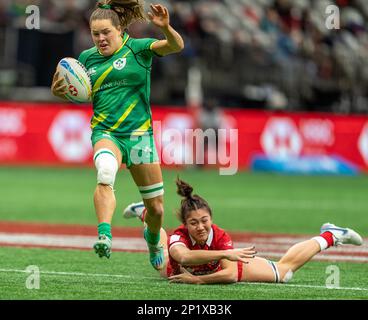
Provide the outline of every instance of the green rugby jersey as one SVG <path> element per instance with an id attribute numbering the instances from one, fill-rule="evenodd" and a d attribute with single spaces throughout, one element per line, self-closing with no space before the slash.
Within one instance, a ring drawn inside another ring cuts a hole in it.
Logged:
<path id="1" fill-rule="evenodd" d="M 96 47 L 91 48 L 82 52 L 78 59 L 87 69 L 92 82 L 92 97 L 94 114 L 91 120 L 91 126 L 92 130 L 98 130 L 110 132 L 117 136 L 141 135 L 145 132 L 152 133 L 152 120 L 150 104 L 150 78 L 152 59 L 155 54 L 151 49 L 151 46 L 157 39 L 146 38 L 142 39 L 133 39 L 125 32 L 122 38 L 122 45 L 113 55 L 106 57 L 100 54 Z"/>

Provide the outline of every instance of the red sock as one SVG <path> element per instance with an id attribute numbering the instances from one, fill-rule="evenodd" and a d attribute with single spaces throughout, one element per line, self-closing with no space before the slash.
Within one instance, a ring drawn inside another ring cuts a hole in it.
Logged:
<path id="1" fill-rule="evenodd" d="M 334 243 L 333 234 L 331 232 L 327 231 L 319 235 L 321 236 L 321 237 L 325 239 L 328 245 L 328 247 L 330 247 L 334 245 Z"/>
<path id="2" fill-rule="evenodd" d="M 145 217 L 147 210 L 145 207 L 142 212 L 142 214 L 140 218 L 143 223 L 145 221 Z"/>

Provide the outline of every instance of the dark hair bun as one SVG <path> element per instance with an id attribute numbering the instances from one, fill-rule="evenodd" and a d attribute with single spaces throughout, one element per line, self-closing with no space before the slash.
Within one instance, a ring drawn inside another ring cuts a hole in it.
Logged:
<path id="1" fill-rule="evenodd" d="M 177 188 L 177 193 L 181 196 L 182 196 L 186 198 L 190 198 L 192 197 L 193 187 L 191 186 L 187 183 L 183 181 L 178 178 L 177 178 L 176 182 Z"/>

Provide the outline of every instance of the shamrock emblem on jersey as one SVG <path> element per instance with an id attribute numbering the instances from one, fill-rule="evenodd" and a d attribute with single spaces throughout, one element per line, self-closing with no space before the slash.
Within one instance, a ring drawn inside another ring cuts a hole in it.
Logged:
<path id="1" fill-rule="evenodd" d="M 125 67 L 126 63 L 126 58 L 118 58 L 120 59 L 115 60 L 113 64 L 114 68 L 118 70 L 121 70 Z"/>

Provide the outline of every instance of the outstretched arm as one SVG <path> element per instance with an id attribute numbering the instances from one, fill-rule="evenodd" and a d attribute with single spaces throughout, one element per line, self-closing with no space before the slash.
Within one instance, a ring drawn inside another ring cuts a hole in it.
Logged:
<path id="1" fill-rule="evenodd" d="M 176 283 L 199 284 L 208 284 L 233 283 L 238 281 L 238 267 L 236 262 L 225 260 L 221 260 L 221 270 L 207 275 L 199 275 L 197 276 L 193 275 L 183 268 L 181 268 L 181 274 L 172 276 L 168 278 L 169 282 Z"/>
<path id="2" fill-rule="evenodd" d="M 180 264 L 188 266 L 193 265 L 199 265 L 211 262 L 211 261 L 218 260 L 226 259 L 232 261 L 241 261 L 247 264 L 246 258 L 253 258 L 256 253 L 253 247 L 244 248 L 240 249 L 216 250 L 192 250 L 188 249 L 185 245 L 177 245 L 170 247 L 169 252 L 172 258 Z"/>
<path id="3" fill-rule="evenodd" d="M 174 53 L 179 52 L 184 48 L 184 42 L 180 34 L 171 27 L 168 9 L 160 4 L 156 5 L 151 4 L 150 7 L 153 12 L 148 12 L 148 16 L 152 23 L 161 29 L 166 39 L 157 41 L 153 43 L 151 48 L 157 55 L 163 56 Z"/>

